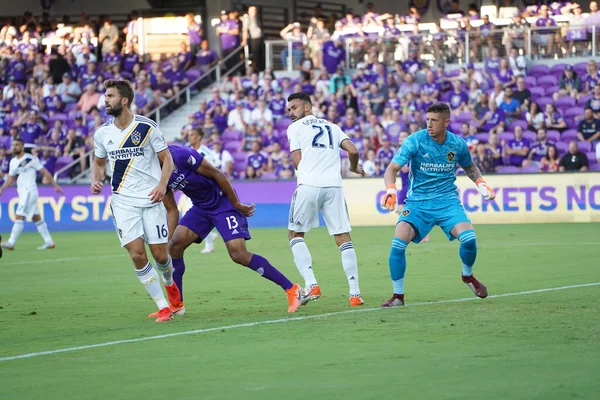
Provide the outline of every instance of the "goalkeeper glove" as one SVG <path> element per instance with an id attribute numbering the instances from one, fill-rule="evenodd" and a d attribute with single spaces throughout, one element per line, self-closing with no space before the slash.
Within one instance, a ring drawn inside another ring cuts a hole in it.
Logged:
<path id="1" fill-rule="evenodd" d="M 396 186 L 395 184 L 391 184 L 387 186 L 387 190 L 384 196 L 382 197 L 381 202 L 381 206 L 384 208 L 388 209 L 390 211 L 394 211 L 396 207 L 397 201 L 397 191 Z"/>
<path id="2" fill-rule="evenodd" d="M 478 189 L 482 196 L 487 200 L 493 200 L 496 196 L 494 189 L 490 186 L 487 183 L 483 178 L 478 178 L 475 183 L 476 183 Z"/>

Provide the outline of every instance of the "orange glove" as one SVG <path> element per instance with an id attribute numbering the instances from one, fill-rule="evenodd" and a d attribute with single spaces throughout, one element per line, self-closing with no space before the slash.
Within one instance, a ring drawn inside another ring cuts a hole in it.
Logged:
<path id="1" fill-rule="evenodd" d="M 481 195 L 487 200 L 493 200 L 496 196 L 494 189 L 488 185 L 486 181 L 482 178 L 479 178 L 476 180 L 476 184 Z"/>
<path id="2" fill-rule="evenodd" d="M 381 206 L 384 208 L 388 209 L 390 211 L 394 211 L 396 207 L 397 203 L 397 191 L 396 186 L 395 184 L 391 184 L 387 186 L 387 190 L 386 194 L 382 197 L 381 202 Z"/>

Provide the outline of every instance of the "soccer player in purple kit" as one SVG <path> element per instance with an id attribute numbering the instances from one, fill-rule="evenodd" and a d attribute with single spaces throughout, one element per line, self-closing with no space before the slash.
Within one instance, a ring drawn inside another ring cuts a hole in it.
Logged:
<path id="1" fill-rule="evenodd" d="M 262 256 L 251 253 L 246 249 L 245 241 L 250 239 L 247 217 L 254 215 L 255 206 L 242 204 L 227 177 L 220 171 L 204 160 L 204 156 L 189 148 L 170 144 L 169 149 L 173 157 L 175 167 L 168 184 L 170 190 L 165 197 L 164 202 L 168 214 L 169 231 L 174 233 L 169 242 L 169 252 L 173 260 L 174 273 L 173 277 L 181 294 L 181 304 L 170 304 L 174 314 L 185 314 L 183 299 L 183 276 L 185 272 L 184 252 L 192 243 L 200 243 L 215 227 L 222 236 L 232 261 L 248 267 L 285 290 L 289 303 L 288 312 L 295 312 L 301 304 L 302 296 L 302 288 L 288 279 Z M 193 206 L 179 221 L 179 213 L 173 191 L 180 190 L 191 199 Z"/>

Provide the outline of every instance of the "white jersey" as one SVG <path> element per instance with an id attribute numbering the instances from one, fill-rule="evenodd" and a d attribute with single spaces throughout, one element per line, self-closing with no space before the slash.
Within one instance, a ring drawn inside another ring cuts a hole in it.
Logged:
<path id="1" fill-rule="evenodd" d="M 26 153 L 20 158 L 15 157 L 10 160 L 8 176 L 17 176 L 17 187 L 18 191 L 33 189 L 37 187 L 36 182 L 37 171 L 41 170 L 43 167 L 38 157 Z"/>
<path id="2" fill-rule="evenodd" d="M 342 187 L 340 151 L 342 141 L 349 139 L 339 126 L 331 123 L 326 120 L 310 115 L 296 121 L 288 127 L 287 135 L 290 146 L 290 152 L 301 150 L 302 158 L 298 168 L 298 174 L 297 183 L 317 187 Z"/>
<path id="3" fill-rule="evenodd" d="M 159 184 L 162 172 L 157 153 L 167 149 L 167 145 L 158 126 L 154 121 L 139 115 L 135 115 L 129 126 L 122 130 L 116 127 L 113 119 L 102 125 L 96 132 L 94 136 L 95 156 L 101 158 L 108 158 L 111 164 L 112 174 L 111 184 L 113 195 L 113 201 L 119 202 L 138 207 L 150 207 L 154 206 L 149 197 L 150 192 Z"/>
<path id="4" fill-rule="evenodd" d="M 215 164 L 214 154 L 212 150 L 207 147 L 208 146 L 201 145 L 198 149 L 194 149 L 190 145 L 190 149 L 191 148 L 204 156 L 204 160 L 205 160 L 214 166 Z"/>

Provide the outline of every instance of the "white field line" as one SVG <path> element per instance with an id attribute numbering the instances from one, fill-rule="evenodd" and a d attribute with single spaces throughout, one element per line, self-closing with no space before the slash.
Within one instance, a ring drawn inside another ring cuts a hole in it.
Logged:
<path id="1" fill-rule="evenodd" d="M 511 242 L 486 241 L 477 243 L 480 248 L 485 248 L 488 244 L 494 248 L 501 247 L 508 247 L 551 246 L 566 246 L 570 247 L 577 246 L 585 246 L 598 245 L 598 242 L 577 242 L 573 243 L 565 242 Z M 90 260 L 112 258 L 125 257 L 128 253 L 121 253 L 123 254 L 103 255 L 96 256 L 76 257 L 51 259 L 24 261 L 4 263 L 0 262 L 0 266 L 22 265 L 33 264 L 41 264 L 57 262 L 72 261 Z M 456 247 L 457 243 L 449 243 L 444 238 L 442 242 L 432 243 L 431 242 L 418 245 L 419 246 L 413 245 L 408 248 L 408 250 L 434 248 L 445 248 Z M 385 247 L 390 247 L 387 243 L 381 245 Z"/>
<path id="2" fill-rule="evenodd" d="M 354 313 L 369 312 L 385 310 L 385 308 L 377 307 L 375 308 L 366 308 L 320 314 L 308 316 L 284 318 L 272 320 L 261 321 L 194 330 L 185 331 L 139 338 L 119 340 L 114 341 L 74 347 L 22 354 L 13 356 L 1 357 L 0 362 L 16 360 L 76 351 L 116 345 L 128 343 L 133 343 L 179 336 L 200 334 L 210 332 L 231 329 L 243 328 L 269 324 L 275 324 L 296 321 L 301 321 Z M 509 293 L 488 296 L 487 299 L 501 298 L 533 294 L 586 287 L 596 286 L 600 285 L 600 282 L 581 284 Z M 410 307 L 442 304 L 464 302 L 477 300 L 484 301 L 476 297 L 464 298 L 415 303 L 409 303 L 404 307 Z"/>

